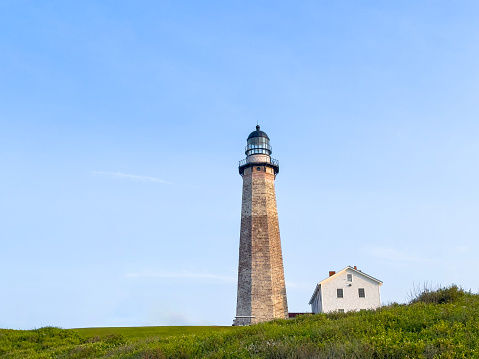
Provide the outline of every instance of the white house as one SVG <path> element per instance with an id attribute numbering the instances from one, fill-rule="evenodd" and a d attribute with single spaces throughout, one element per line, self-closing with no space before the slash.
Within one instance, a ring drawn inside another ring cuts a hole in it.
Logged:
<path id="1" fill-rule="evenodd" d="M 364 273 L 356 268 L 348 266 L 337 273 L 333 271 L 329 271 L 329 277 L 318 283 L 309 302 L 312 307 L 312 313 L 317 313 L 337 311 L 343 312 L 377 308 L 381 306 L 380 293 L 380 288 L 382 282 Z"/>

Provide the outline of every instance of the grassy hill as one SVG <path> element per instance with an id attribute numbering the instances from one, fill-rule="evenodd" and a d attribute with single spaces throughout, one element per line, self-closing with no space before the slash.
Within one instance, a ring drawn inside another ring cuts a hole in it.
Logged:
<path id="1" fill-rule="evenodd" d="M 120 335 L 127 339 L 138 339 L 156 337 L 178 336 L 192 334 L 208 334 L 216 332 L 222 332 L 235 329 L 235 327 L 227 326 L 229 327 L 219 326 L 150 326 L 146 327 L 115 327 L 93 328 L 83 328 L 73 329 L 85 338 L 94 338 L 98 337 L 103 338 L 115 335 Z"/>
<path id="2" fill-rule="evenodd" d="M 352 313 L 338 313 L 302 316 L 289 320 L 280 320 L 243 328 L 221 327 L 155 327 L 123 328 L 92 328 L 71 330 L 49 327 L 28 331 L 0 330 L 0 356 L 7 358 L 90 358 L 100 357 L 121 358 L 358 358 L 479 358 L 479 295 L 468 293 L 453 286 L 431 292 L 426 290 L 415 298 L 407 305 L 394 304 L 375 311 L 364 311 Z"/>

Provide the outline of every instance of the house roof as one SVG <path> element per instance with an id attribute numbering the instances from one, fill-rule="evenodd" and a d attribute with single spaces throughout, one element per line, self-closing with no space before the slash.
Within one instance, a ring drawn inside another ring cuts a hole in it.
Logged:
<path id="1" fill-rule="evenodd" d="M 316 286 L 312 296 L 309 302 L 309 304 L 311 304 L 316 294 L 319 290 L 322 284 L 326 283 L 327 282 L 336 276 L 337 276 L 343 273 L 348 269 L 356 273 L 357 274 L 361 275 L 376 282 L 381 286 L 383 282 L 365 273 L 350 266 L 347 266 L 347 267 L 328 277 L 319 282 Z"/>

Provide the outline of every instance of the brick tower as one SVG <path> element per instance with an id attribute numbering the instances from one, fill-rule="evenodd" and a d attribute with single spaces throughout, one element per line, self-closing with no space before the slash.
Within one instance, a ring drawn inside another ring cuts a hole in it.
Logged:
<path id="1" fill-rule="evenodd" d="M 260 130 L 260 126 L 256 126 L 256 130 L 248 136 L 245 152 L 247 157 L 239 162 L 239 172 L 243 179 L 242 205 L 238 277 L 237 304 L 236 315 L 233 325 L 247 325 L 271 320 L 277 318 L 287 318 L 288 313 L 281 245 L 275 193 L 274 180 L 279 171 L 279 162 L 270 157 L 272 151 L 267 134 Z"/>

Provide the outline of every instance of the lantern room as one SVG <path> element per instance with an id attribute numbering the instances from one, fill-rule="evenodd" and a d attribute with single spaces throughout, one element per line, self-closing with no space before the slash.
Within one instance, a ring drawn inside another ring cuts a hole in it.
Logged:
<path id="1" fill-rule="evenodd" d="M 245 154 L 248 156 L 258 154 L 264 154 L 269 156 L 272 152 L 272 148 L 270 145 L 270 140 L 268 136 L 265 132 L 261 131 L 259 125 L 256 126 L 256 131 L 251 132 L 247 139 L 247 145 L 245 149 Z"/>

